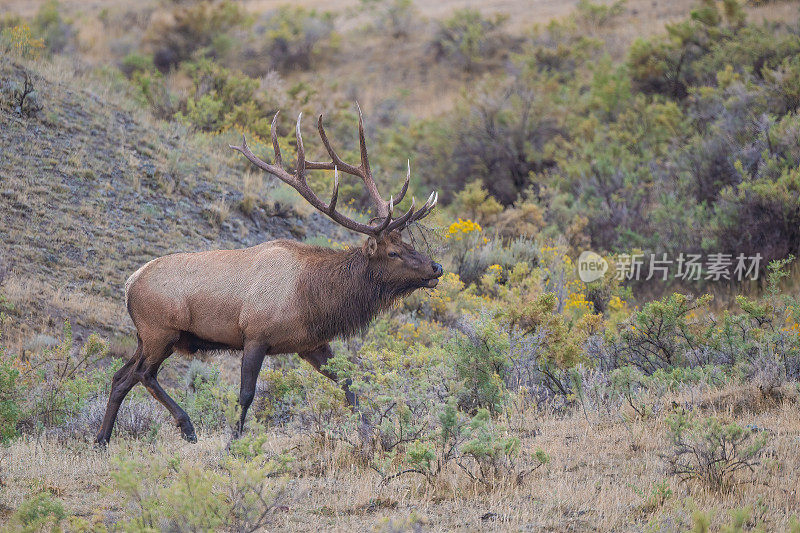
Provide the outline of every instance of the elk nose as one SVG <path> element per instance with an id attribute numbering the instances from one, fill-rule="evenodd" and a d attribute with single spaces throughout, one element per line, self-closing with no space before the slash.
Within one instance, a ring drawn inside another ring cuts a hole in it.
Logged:
<path id="1" fill-rule="evenodd" d="M 443 268 L 441 264 L 434 262 L 432 262 L 432 268 L 436 277 L 442 276 L 443 272 Z"/>

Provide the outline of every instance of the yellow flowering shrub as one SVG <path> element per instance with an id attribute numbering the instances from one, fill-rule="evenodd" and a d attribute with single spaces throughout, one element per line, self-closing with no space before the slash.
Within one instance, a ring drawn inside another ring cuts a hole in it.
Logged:
<path id="1" fill-rule="evenodd" d="M 447 238 L 451 238 L 456 240 L 460 240 L 467 234 L 475 232 L 482 232 L 482 227 L 478 223 L 471 220 L 458 218 L 458 222 L 454 222 L 448 227 L 447 234 Z"/>
<path id="2" fill-rule="evenodd" d="M 624 309 L 627 303 L 626 301 L 621 299 L 620 297 L 615 295 L 610 300 L 608 306 L 612 311 L 619 311 Z"/>
<path id="3" fill-rule="evenodd" d="M 532 270 L 530 266 L 527 262 L 520 262 L 506 272 L 507 282 L 498 288 L 497 293 L 498 305 L 507 306 L 515 306 L 522 305 L 531 301 L 541 293 L 541 275 L 538 269 Z"/>
<path id="4" fill-rule="evenodd" d="M 788 325 L 781 329 L 783 330 L 781 331 L 793 333 L 797 335 L 800 335 L 800 323 L 793 323 Z"/>
<path id="5" fill-rule="evenodd" d="M 38 58 L 44 48 L 44 43 L 43 39 L 34 37 L 29 26 L 23 23 L 4 30 L 0 36 L 0 45 L 5 53 L 11 53 L 23 58 L 27 58 L 34 59 Z"/>
<path id="6" fill-rule="evenodd" d="M 480 284 L 482 294 L 490 296 L 496 296 L 498 287 L 502 282 L 504 277 L 504 273 L 501 265 L 497 264 L 493 264 L 487 268 L 485 274 L 481 277 Z"/>
<path id="7" fill-rule="evenodd" d="M 565 310 L 569 311 L 572 310 L 576 310 L 580 312 L 592 312 L 594 307 L 593 303 L 587 300 L 585 294 L 572 292 L 569 295 L 565 305 Z"/>
<path id="8" fill-rule="evenodd" d="M 475 311 L 485 304 L 486 300 L 476 295 L 476 291 L 474 285 L 466 286 L 456 273 L 448 272 L 441 278 L 439 283 L 430 296 L 429 303 L 433 319 L 443 322 L 451 322 L 465 312 Z"/>
<path id="9" fill-rule="evenodd" d="M 409 346 L 413 344 L 420 343 L 425 345 L 429 344 L 447 332 L 446 328 L 442 327 L 438 322 L 432 321 L 421 321 L 417 322 L 405 322 L 400 325 L 396 334 L 397 339 L 402 341 Z"/>

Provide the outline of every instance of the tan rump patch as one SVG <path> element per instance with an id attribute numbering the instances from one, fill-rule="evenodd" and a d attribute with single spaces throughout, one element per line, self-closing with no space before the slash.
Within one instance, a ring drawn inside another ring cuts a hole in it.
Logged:
<path id="1" fill-rule="evenodd" d="M 125 304 L 128 308 L 129 296 L 129 292 L 130 288 L 133 284 L 141 275 L 145 269 L 155 261 L 158 259 L 153 259 L 145 264 L 133 273 L 126 281 L 124 286 L 125 298 Z"/>

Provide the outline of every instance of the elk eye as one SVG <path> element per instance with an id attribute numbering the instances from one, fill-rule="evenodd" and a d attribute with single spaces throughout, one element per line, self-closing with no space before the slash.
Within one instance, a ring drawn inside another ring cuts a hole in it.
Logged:
<path id="1" fill-rule="evenodd" d="M 393 251 L 388 253 L 388 256 L 394 258 L 398 258 L 399 256 L 399 254 Z"/>

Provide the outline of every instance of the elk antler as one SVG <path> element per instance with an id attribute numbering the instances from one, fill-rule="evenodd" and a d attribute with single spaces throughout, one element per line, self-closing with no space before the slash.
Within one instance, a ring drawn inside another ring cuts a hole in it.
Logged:
<path id="1" fill-rule="evenodd" d="M 410 178 L 410 162 L 409 160 L 406 179 L 397 198 L 391 196 L 388 202 L 381 197 L 373 178 L 368 160 L 362 113 L 357 103 L 359 117 L 360 165 L 355 167 L 343 161 L 332 148 L 323 126 L 323 114 L 318 115 L 318 128 L 321 139 L 331 159 L 330 163 L 305 160 L 305 153 L 300 128 L 302 113 L 298 116 L 295 130 L 297 145 L 297 164 L 294 174 L 283 169 L 281 154 L 277 139 L 276 124 L 278 113 L 274 116 L 271 126 L 271 138 L 275 155 L 274 164 L 269 164 L 254 155 L 247 145 L 244 135 L 242 145 L 229 147 L 242 153 L 251 163 L 278 178 L 294 188 L 313 206 L 344 227 L 357 232 L 373 236 L 404 228 L 428 215 L 438 201 L 438 193 L 432 193 L 421 209 L 415 212 L 415 201 L 412 197 L 412 206 L 402 215 L 393 220 L 394 206 L 403 199 L 408 189 Z M 338 198 L 338 171 L 359 177 L 363 181 L 377 212 L 377 224 L 364 224 L 351 219 L 336 211 L 336 205 Z M 307 184 L 305 172 L 309 170 L 334 170 L 334 184 L 331 200 L 327 204 L 318 197 Z"/>

